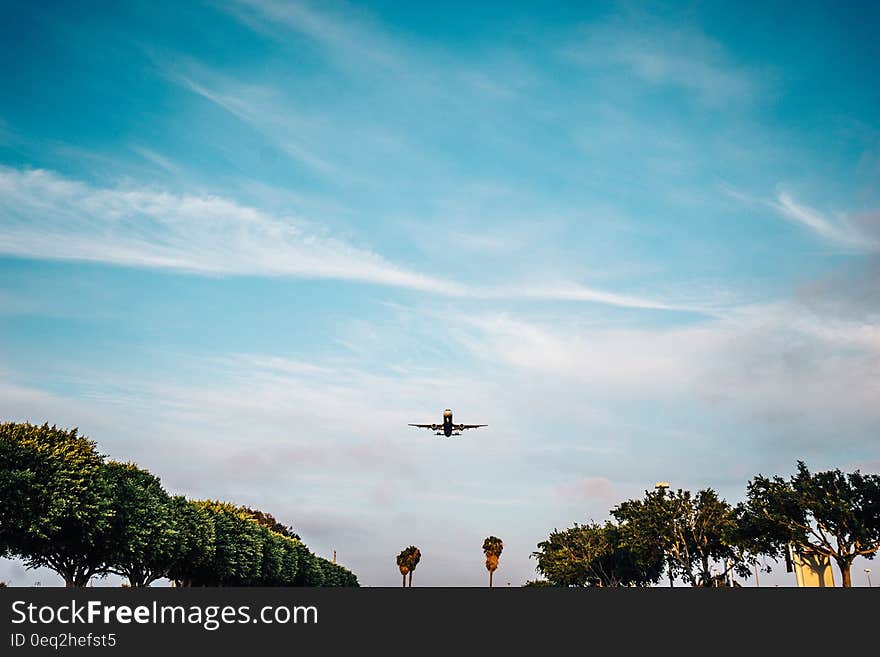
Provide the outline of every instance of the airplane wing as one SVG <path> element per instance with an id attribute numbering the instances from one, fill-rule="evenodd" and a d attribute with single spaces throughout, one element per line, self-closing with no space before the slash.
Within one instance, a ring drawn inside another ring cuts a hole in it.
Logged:
<path id="1" fill-rule="evenodd" d="M 488 426 L 487 424 L 459 424 L 455 426 L 456 430 L 462 431 L 460 430 L 470 429 Z"/>
<path id="2" fill-rule="evenodd" d="M 424 428 L 433 430 L 437 430 L 439 428 L 437 427 L 442 427 L 442 425 L 432 424 L 413 424 L 411 423 L 407 426 L 412 426 L 420 428 Z"/>

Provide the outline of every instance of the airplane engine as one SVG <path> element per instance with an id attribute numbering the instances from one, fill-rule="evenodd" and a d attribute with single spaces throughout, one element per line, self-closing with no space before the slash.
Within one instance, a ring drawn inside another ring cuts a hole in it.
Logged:
<path id="1" fill-rule="evenodd" d="M 441 425 L 436 424 L 432 424 L 431 426 L 432 430 L 437 431 L 441 428 Z"/>

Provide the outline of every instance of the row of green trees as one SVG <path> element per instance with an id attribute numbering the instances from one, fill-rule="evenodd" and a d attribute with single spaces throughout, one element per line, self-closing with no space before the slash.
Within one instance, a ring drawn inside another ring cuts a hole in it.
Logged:
<path id="1" fill-rule="evenodd" d="M 157 477 L 133 464 L 107 460 L 97 451 L 95 443 L 71 430 L 20 423 L 0 423 L 0 555 L 22 558 L 27 567 L 47 567 L 58 573 L 68 586 L 85 586 L 92 577 L 114 574 L 126 577 L 131 587 L 144 587 L 164 576 L 181 586 L 358 586 L 357 577 L 347 569 L 312 553 L 293 531 L 265 512 L 211 500 L 194 501 L 167 492 Z"/>
<path id="2" fill-rule="evenodd" d="M 646 492 L 643 498 L 623 501 L 611 510 L 612 520 L 601 523 L 576 524 L 562 531 L 554 530 L 532 555 L 537 559 L 537 569 L 546 579 L 546 583 L 559 586 L 645 586 L 658 583 L 665 573 L 671 584 L 676 577 L 695 587 L 723 586 L 732 573 L 747 578 L 761 560 L 769 573 L 765 557 L 789 560 L 792 555 L 816 555 L 834 560 L 839 568 L 844 588 L 851 586 L 851 565 L 858 556 L 872 559 L 880 548 L 880 476 L 856 472 L 845 474 L 839 470 L 811 473 L 803 462 L 798 462 L 797 472 L 788 479 L 758 475 L 747 484 L 746 500 L 733 507 L 709 487 L 694 494 L 686 490 L 668 491 L 664 486 Z"/>

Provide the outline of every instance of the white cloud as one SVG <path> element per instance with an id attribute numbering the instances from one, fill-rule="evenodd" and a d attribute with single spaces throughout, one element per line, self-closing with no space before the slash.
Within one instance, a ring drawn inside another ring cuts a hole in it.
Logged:
<path id="1" fill-rule="evenodd" d="M 774 198 L 770 199 L 752 195 L 722 183 L 721 189 L 728 196 L 748 206 L 769 208 L 790 222 L 806 229 L 829 242 L 856 253 L 875 252 L 880 251 L 880 214 L 875 212 L 853 217 L 839 213 L 831 216 L 799 201 L 790 192 L 780 189 Z"/>
<path id="2" fill-rule="evenodd" d="M 95 188 L 43 170 L 17 170 L 0 167 L 0 253 L 37 258 L 94 261 L 131 266 L 171 269 L 203 274 L 245 274 L 328 278 L 354 280 L 447 294 L 463 294 L 459 285 L 397 267 L 370 250 L 354 247 L 325 233 L 299 218 L 274 216 L 217 196 L 178 195 L 144 188 Z"/>
<path id="3" fill-rule="evenodd" d="M 748 419 L 790 428 L 796 426 L 817 438 L 824 431 L 844 432 L 844 425 L 857 432 L 880 420 L 875 400 L 880 397 L 880 324 L 875 320 L 837 318 L 817 313 L 804 304 L 795 301 L 745 307 L 699 323 L 669 328 L 608 328 L 555 322 L 550 325 L 495 314 L 470 319 L 462 343 L 474 356 L 541 375 L 566 378 L 588 398 L 628 398 L 632 404 L 641 399 L 692 404 Z"/>
<path id="4" fill-rule="evenodd" d="M 179 176 L 183 173 L 181 167 L 165 156 L 147 147 L 136 145 L 131 149 L 141 157 L 154 165 L 175 176 Z"/>
<path id="5" fill-rule="evenodd" d="M 753 73 L 734 63 L 721 45 L 694 27 L 664 25 L 652 22 L 642 24 L 636 29 L 630 24 L 613 20 L 584 26 L 582 42 L 565 50 L 568 55 L 585 66 L 622 67 L 641 80 L 650 84 L 675 86 L 693 93 L 703 104 L 720 107 L 732 102 L 750 101 L 757 89 Z"/>
<path id="6" fill-rule="evenodd" d="M 807 228 L 821 237 L 845 247 L 862 251 L 880 251 L 880 240 L 863 231 L 856 225 L 851 224 L 845 217 L 830 218 L 817 210 L 795 200 L 789 193 L 781 191 L 770 205 L 786 218 Z"/>
<path id="7" fill-rule="evenodd" d="M 239 0 L 227 7 L 232 14 L 253 28 L 283 39 L 286 31 L 295 30 L 325 47 L 329 53 L 344 60 L 347 64 L 362 67 L 380 67 L 386 70 L 401 67 L 402 61 L 392 40 L 384 35 L 377 24 L 370 22 L 364 13 L 358 14 L 353 7 L 346 7 L 347 11 L 334 13 L 327 11 L 326 5 L 319 11 L 304 2 L 278 2 L 274 0 Z M 276 26 L 282 26 L 283 30 L 278 31 Z"/>
<path id="8" fill-rule="evenodd" d="M 531 285 L 491 286 L 469 285 L 416 272 L 391 262 L 369 249 L 358 247 L 331 235 L 320 226 L 297 217 L 276 215 L 218 196 L 175 194 L 156 189 L 137 187 L 100 188 L 65 178 L 47 170 L 22 170 L 0 167 L 0 253 L 34 258 L 100 262 L 126 266 L 167 269 L 205 275 L 252 275 L 334 279 L 364 282 L 457 297 L 500 299 L 573 300 L 636 308 L 671 309 L 677 306 L 650 299 L 611 293 L 564 281 L 541 287 Z"/>
<path id="9" fill-rule="evenodd" d="M 318 124 L 296 113 L 290 105 L 283 102 L 271 88 L 252 84 L 244 85 L 227 81 L 224 85 L 224 91 L 218 91 L 184 76 L 174 76 L 174 80 L 191 91 L 211 102 L 271 138 L 276 146 L 288 155 L 321 175 L 338 175 L 338 168 L 328 159 L 317 154 L 318 145 L 306 145 L 306 136 L 318 134 Z M 320 126 L 326 131 L 328 126 Z"/>

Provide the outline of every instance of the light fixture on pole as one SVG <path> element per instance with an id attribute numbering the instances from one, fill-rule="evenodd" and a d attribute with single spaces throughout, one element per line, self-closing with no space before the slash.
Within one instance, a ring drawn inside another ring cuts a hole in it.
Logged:
<path id="1" fill-rule="evenodd" d="M 871 587 L 872 587 L 870 576 L 871 570 L 870 568 L 865 568 L 864 571 L 866 574 L 869 589 Z"/>
<path id="2" fill-rule="evenodd" d="M 654 489 L 662 494 L 666 491 L 665 490 L 669 488 L 669 483 L 664 481 L 660 481 L 655 483 Z M 667 569 L 668 571 L 669 585 L 671 589 L 674 585 L 674 582 L 672 570 L 670 565 L 667 561 Z"/>

